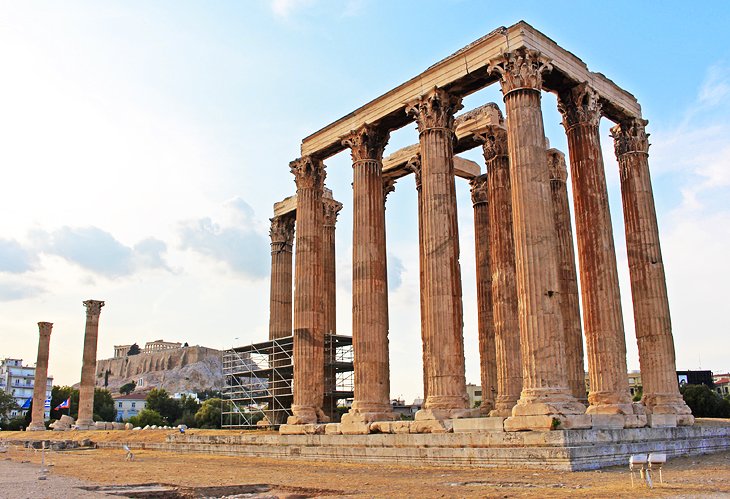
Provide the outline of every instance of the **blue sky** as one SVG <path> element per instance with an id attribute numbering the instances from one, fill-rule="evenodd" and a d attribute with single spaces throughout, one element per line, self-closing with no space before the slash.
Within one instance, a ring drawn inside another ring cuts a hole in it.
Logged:
<path id="1" fill-rule="evenodd" d="M 38 321 L 55 322 L 49 368 L 60 383 L 74 383 L 79 377 L 84 318 L 83 299 L 106 299 L 102 314 L 99 357 L 111 356 L 113 344 L 165 339 L 219 348 L 266 339 L 268 325 L 268 223 L 273 203 L 295 192 L 288 162 L 298 156 L 301 139 L 399 84 L 491 30 L 523 19 L 639 98 L 651 135 L 651 164 L 670 295 L 679 368 L 730 369 L 726 282 L 730 281 L 730 122 L 730 6 L 725 2 L 582 2 L 397 1 L 254 0 L 243 2 L 0 2 L 0 164 L 3 174 L 0 195 L 0 355 L 35 360 Z M 421 395 L 416 214 L 416 198 L 412 179 L 403 179 L 388 198 L 387 217 L 390 280 L 392 395 Z M 344 206 L 337 227 L 338 322 L 341 333 L 350 333 L 351 167 L 344 152 L 328 160 L 328 185 Z M 464 290 L 467 380 L 478 383 L 472 214 L 466 182 L 457 181 Z M 607 119 L 602 121 L 602 134 L 624 307 L 629 369 L 637 369 L 617 171 Z M 568 150 L 553 95 L 543 94 L 546 131 L 554 148 Z M 418 140 L 414 125 L 393 133 L 386 154 Z M 465 111 L 490 101 L 502 102 L 497 86 L 466 97 Z M 483 164 L 477 150 L 464 155 Z"/>

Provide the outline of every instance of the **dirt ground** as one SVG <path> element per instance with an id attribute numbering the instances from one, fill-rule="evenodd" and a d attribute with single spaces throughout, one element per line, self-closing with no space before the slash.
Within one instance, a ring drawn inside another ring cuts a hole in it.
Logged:
<path id="1" fill-rule="evenodd" d="M 445 468 L 314 462 L 280 461 L 270 459 L 173 453 L 147 450 L 135 450 L 135 460 L 127 463 L 123 450 L 88 449 L 47 452 L 45 458 L 51 476 L 73 477 L 93 484 L 142 484 L 159 483 L 193 487 L 256 484 L 270 485 L 272 489 L 262 495 L 245 495 L 245 497 L 376 497 L 509 497 L 532 498 L 585 497 L 597 498 L 644 497 L 730 497 L 730 452 L 698 457 L 685 457 L 670 459 L 663 471 L 664 484 L 655 476 L 655 488 L 650 490 L 639 484 L 632 490 L 628 467 L 616 467 L 590 472 L 563 472 L 533 469 L 501 469 Z M 0 446 L 5 446 L 6 451 L 0 454 L 0 475 L 8 471 L 2 466 L 25 462 L 28 469 L 39 470 L 43 453 L 2 443 L 29 435 L 4 431 L 0 436 Z M 128 441 L 161 441 L 169 431 L 128 432 Z M 95 441 L 118 438 L 120 432 L 91 432 Z M 70 433 L 43 432 L 43 438 L 68 439 Z M 86 432 L 74 432 L 72 439 L 84 438 Z M 4 486 L 0 497 L 7 497 L 8 489 Z"/>

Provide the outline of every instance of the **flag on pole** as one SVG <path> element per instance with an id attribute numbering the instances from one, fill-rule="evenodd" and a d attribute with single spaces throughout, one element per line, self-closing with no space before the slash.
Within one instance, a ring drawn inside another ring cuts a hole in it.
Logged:
<path id="1" fill-rule="evenodd" d="M 21 407 L 21 409 L 25 410 L 30 408 L 32 400 L 32 397 L 28 397 Z"/>
<path id="2" fill-rule="evenodd" d="M 50 397 L 48 398 L 46 398 L 44 404 L 44 409 L 50 409 L 51 405 L 51 401 Z"/>
<path id="3" fill-rule="evenodd" d="M 56 411 L 63 409 L 69 409 L 70 407 L 70 397 L 64 401 L 55 408 Z"/>

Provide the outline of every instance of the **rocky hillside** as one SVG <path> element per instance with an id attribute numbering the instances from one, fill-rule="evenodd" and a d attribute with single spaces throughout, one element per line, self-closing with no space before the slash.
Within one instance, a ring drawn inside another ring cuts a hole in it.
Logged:
<path id="1" fill-rule="evenodd" d="M 193 346 L 117 358 L 106 359 L 97 361 L 96 370 L 96 385 L 104 388 L 106 371 L 108 371 L 107 388 L 116 393 L 122 385 L 131 381 L 137 382 L 137 389 L 165 388 L 169 393 L 182 392 L 196 392 L 208 389 L 221 389 L 224 383 L 222 368 L 222 351 L 199 346 Z"/>

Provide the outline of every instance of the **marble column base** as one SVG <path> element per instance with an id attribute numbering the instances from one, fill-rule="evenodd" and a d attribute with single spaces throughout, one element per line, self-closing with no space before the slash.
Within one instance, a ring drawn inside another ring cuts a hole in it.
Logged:
<path id="1" fill-rule="evenodd" d="M 45 423 L 31 422 L 26 431 L 44 431 L 46 430 Z"/>

